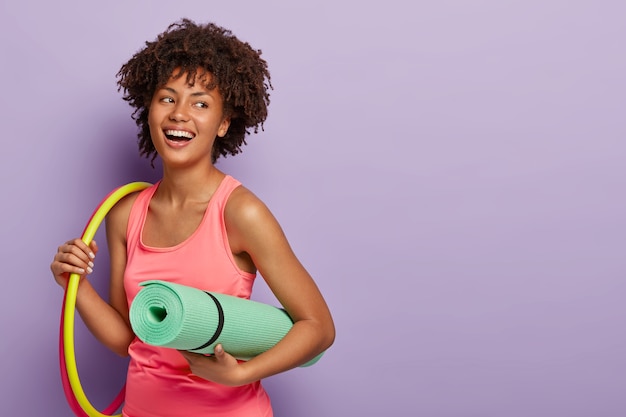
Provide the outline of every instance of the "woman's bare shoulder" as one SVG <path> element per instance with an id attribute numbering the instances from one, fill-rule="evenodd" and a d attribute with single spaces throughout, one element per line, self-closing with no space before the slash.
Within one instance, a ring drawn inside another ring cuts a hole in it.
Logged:
<path id="1" fill-rule="evenodd" d="M 257 216 L 265 214 L 269 214 L 269 210 L 263 201 L 250 190 L 242 185 L 240 185 L 234 189 L 228 199 L 225 208 L 225 216 L 229 219 L 235 221 L 248 221 L 253 220 Z"/>
<path id="2" fill-rule="evenodd" d="M 125 234 L 131 209 L 133 205 L 140 193 L 140 191 L 136 191 L 121 198 L 109 211 L 106 216 L 106 226 L 108 231 Z"/>

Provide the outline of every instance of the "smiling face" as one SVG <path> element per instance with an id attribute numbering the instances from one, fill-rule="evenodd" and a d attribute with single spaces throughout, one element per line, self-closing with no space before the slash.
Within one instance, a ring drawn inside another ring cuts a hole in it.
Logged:
<path id="1" fill-rule="evenodd" d="M 211 153 L 216 136 L 223 137 L 227 132 L 229 125 L 229 120 L 224 114 L 222 97 L 217 88 L 210 90 L 206 87 L 210 74 L 195 78 L 195 82 L 191 86 L 188 82 L 186 74 L 179 76 L 175 73 L 165 85 L 155 91 L 150 106 L 148 120 L 152 142 L 165 165 L 178 166 L 193 163 L 197 161 L 211 162 Z"/>

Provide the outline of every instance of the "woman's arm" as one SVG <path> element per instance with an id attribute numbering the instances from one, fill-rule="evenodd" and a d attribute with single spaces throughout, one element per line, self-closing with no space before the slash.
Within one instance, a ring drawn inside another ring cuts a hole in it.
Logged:
<path id="1" fill-rule="evenodd" d="M 106 233 L 111 263 L 110 268 L 110 299 L 108 303 L 103 299 L 85 277 L 93 265 L 95 260 L 91 255 L 97 253 L 97 246 L 94 241 L 89 248 L 79 237 L 59 247 L 50 268 L 58 284 L 65 287 L 70 273 L 81 273 L 81 279 L 76 296 L 76 308 L 86 326 L 100 342 L 121 356 L 126 356 L 128 347 L 134 336 L 128 320 L 128 310 L 125 293 L 123 286 L 123 277 L 126 260 L 126 242 L 125 233 L 128 215 L 133 198 L 126 197 L 115 205 L 108 214 L 106 220 Z"/>
<path id="2" fill-rule="evenodd" d="M 210 358 L 184 352 L 184 356 L 189 360 L 193 372 L 202 377 L 228 385 L 240 385 L 264 378 L 298 366 L 310 360 L 325 350 L 333 343 L 335 335 L 334 324 L 328 306 L 313 279 L 294 254 L 279 224 L 268 208 L 253 194 L 243 187 L 239 187 L 232 193 L 225 210 L 225 218 L 229 241 L 234 255 L 247 254 L 263 277 L 278 300 L 293 320 L 294 325 L 284 338 L 269 350 L 246 362 L 239 364 L 229 355 L 216 349 L 216 355 Z"/>

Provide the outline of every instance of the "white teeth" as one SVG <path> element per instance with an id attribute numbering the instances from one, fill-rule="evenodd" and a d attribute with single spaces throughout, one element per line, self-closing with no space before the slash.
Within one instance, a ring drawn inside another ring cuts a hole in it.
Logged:
<path id="1" fill-rule="evenodd" d="M 189 132 L 177 130 L 165 130 L 166 131 L 164 133 L 168 136 L 183 137 L 188 139 L 192 139 L 194 135 Z"/>

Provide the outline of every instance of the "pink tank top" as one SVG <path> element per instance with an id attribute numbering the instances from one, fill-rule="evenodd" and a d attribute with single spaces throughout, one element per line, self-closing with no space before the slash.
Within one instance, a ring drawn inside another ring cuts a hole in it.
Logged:
<path id="1" fill-rule="evenodd" d="M 158 187 L 158 183 L 142 191 L 138 196 L 130 212 L 127 234 L 127 261 L 124 283 L 129 307 L 140 289 L 139 283 L 152 279 L 174 282 L 206 290 L 249 298 L 256 275 L 240 270 L 236 264 L 228 243 L 223 214 L 225 205 L 231 193 L 241 183 L 226 175 L 210 200 L 200 225 L 190 237 L 174 247 L 162 248 L 149 247 L 143 244 L 141 237 L 150 201 Z M 175 349 L 161 348 L 148 345 L 135 338 L 129 348 L 130 361 L 127 376 L 125 404 L 122 413 L 124 417 L 140 417 L 243 416 L 250 417 L 255 416 L 272 417 L 272 412 L 270 400 L 260 381 L 239 387 L 228 387 L 208 381 L 191 374 L 186 360 Z"/>

